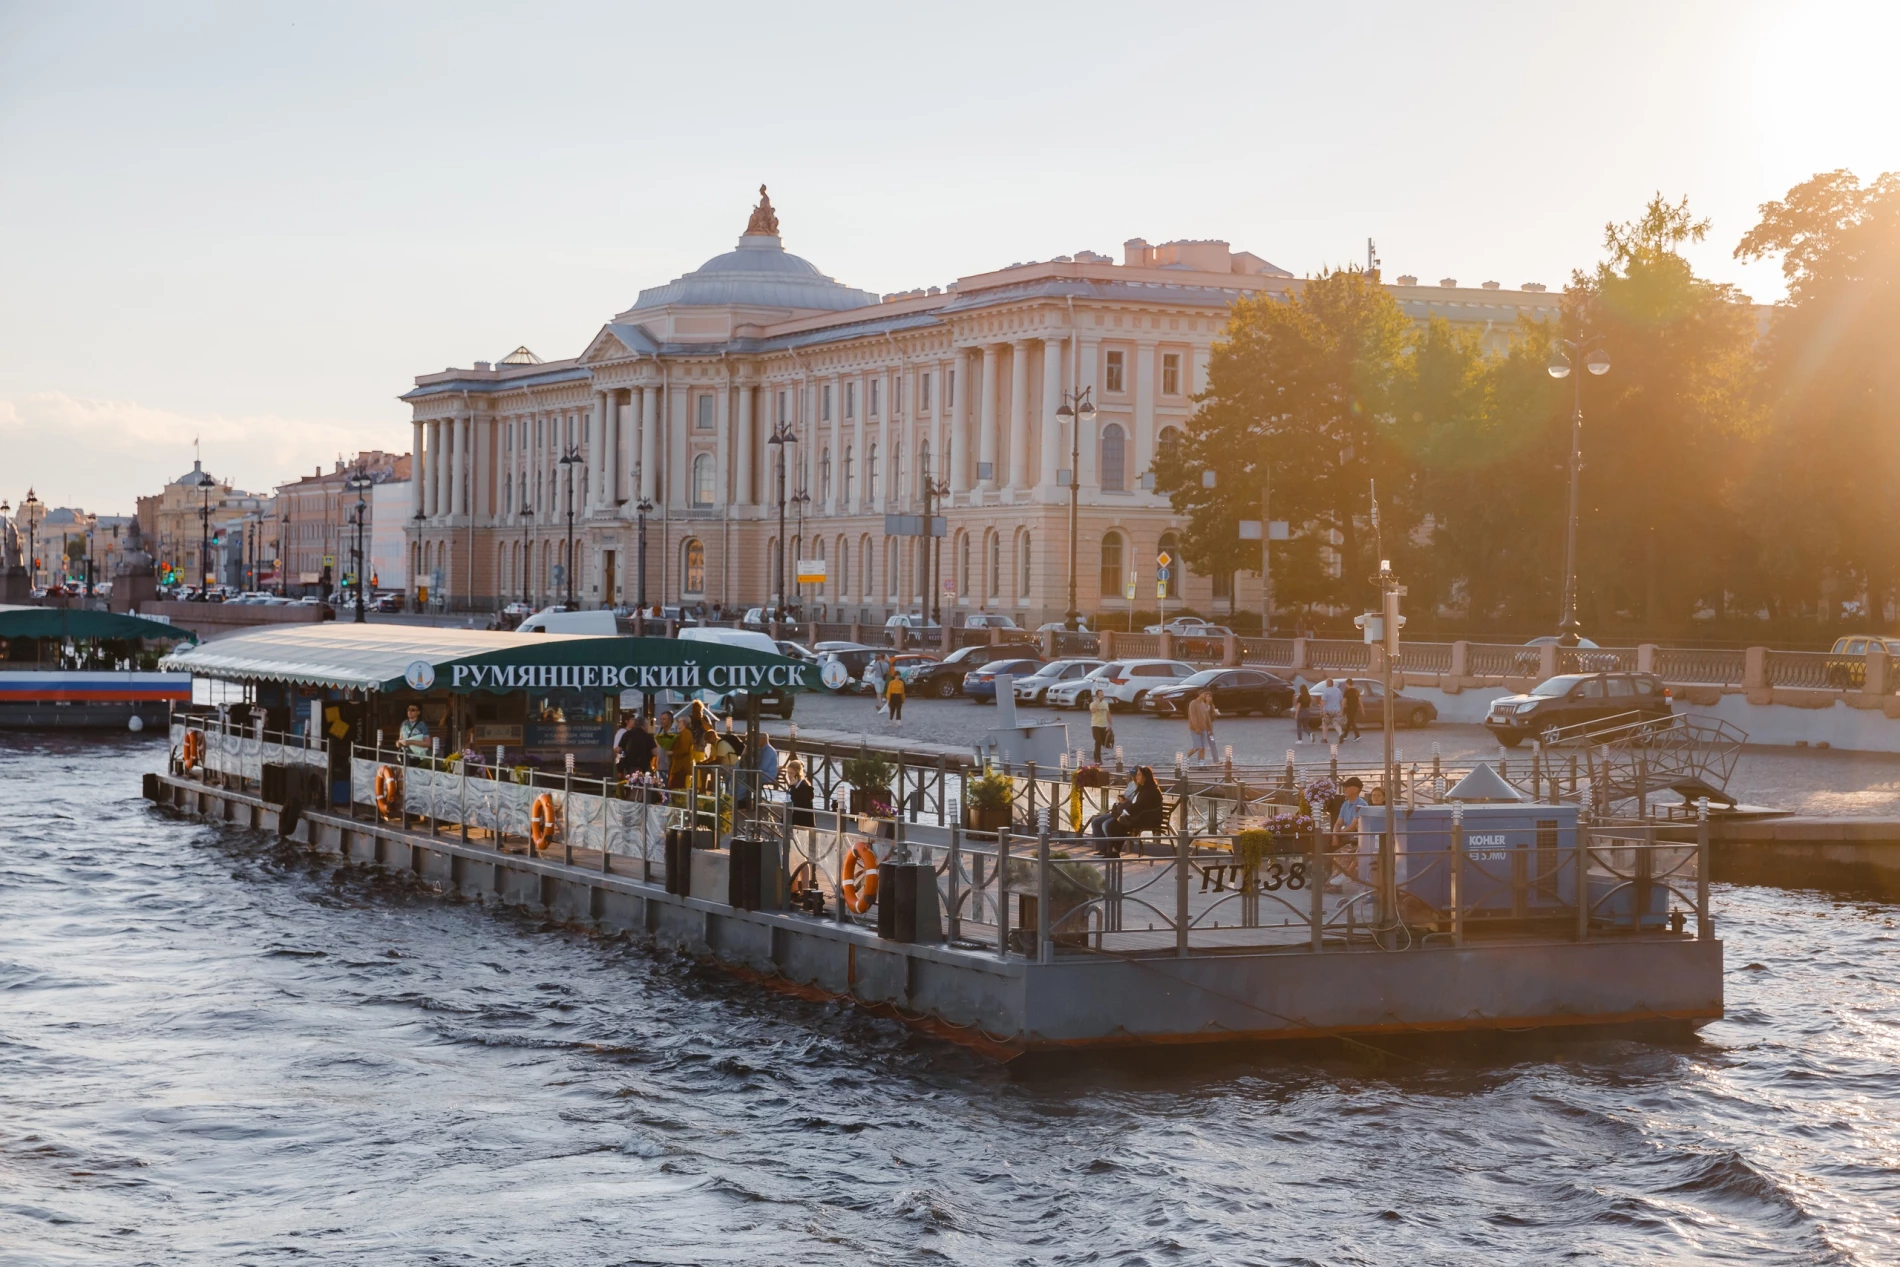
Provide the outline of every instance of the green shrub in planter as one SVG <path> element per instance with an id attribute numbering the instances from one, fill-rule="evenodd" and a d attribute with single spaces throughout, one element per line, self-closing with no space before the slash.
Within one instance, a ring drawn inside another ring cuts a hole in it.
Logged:
<path id="1" fill-rule="evenodd" d="M 887 794 L 896 772 L 891 764 L 873 756 L 864 755 L 848 759 L 843 763 L 842 774 L 845 782 L 860 790 L 884 790 Z"/>
<path id="2" fill-rule="evenodd" d="M 965 783 L 965 801 L 972 809 L 1005 809 L 1012 805 L 1014 792 L 1014 779 L 1009 775 L 987 767 L 981 775 Z"/>
<path id="3" fill-rule="evenodd" d="M 1235 862 L 1248 870 L 1256 869 L 1263 859 L 1274 852 L 1274 834 L 1264 829 L 1249 829 L 1236 834 L 1233 839 L 1233 851 Z"/>

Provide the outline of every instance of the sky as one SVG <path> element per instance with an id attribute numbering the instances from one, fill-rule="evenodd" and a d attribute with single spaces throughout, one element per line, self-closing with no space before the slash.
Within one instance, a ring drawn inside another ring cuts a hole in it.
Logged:
<path id="1" fill-rule="evenodd" d="M 1706 243 L 1687 252 L 1701 273 L 1768 303 L 1782 297 L 1778 265 L 1730 258 L 1759 206 L 1815 173 L 1845 166 L 1866 179 L 1900 167 L 1900 96 L 1888 63 L 1900 37 L 1900 6 L 1882 1 L 1268 4 L 727 4 L 105 3 L 0 0 L 0 496 L 119 513 L 192 466 L 197 438 L 208 470 L 260 490 L 365 448 L 408 450 L 406 391 L 415 376 L 529 347 L 548 360 L 573 355 L 638 293 L 733 247 L 761 182 L 769 183 L 787 248 L 852 286 L 886 293 L 1088 248 L 1119 258 L 1125 239 L 1221 238 L 1299 274 L 1363 261 L 1374 238 L 1385 274 L 1552 286 L 1599 260 L 1605 223 L 1630 219 L 1659 191 L 1714 221 Z"/>

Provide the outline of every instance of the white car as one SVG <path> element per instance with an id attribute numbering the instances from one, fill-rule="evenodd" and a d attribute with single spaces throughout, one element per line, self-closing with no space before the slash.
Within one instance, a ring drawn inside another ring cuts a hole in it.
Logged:
<path id="1" fill-rule="evenodd" d="M 1099 658 L 1067 658 L 1051 662 L 1032 674 L 1015 680 L 1013 690 L 1017 701 L 1032 704 L 1044 703 L 1050 689 L 1064 682 L 1078 681 L 1104 664 Z"/>
<path id="2" fill-rule="evenodd" d="M 1157 624 L 1146 626 L 1143 632 L 1151 635 L 1166 632 L 1179 636 L 1193 636 L 1202 635 L 1209 630 L 1220 628 L 1199 617 L 1178 617 L 1164 624 Z"/>
<path id="3" fill-rule="evenodd" d="M 1137 710 L 1149 691 L 1181 681 L 1199 670 L 1185 662 L 1157 659 L 1132 659 L 1112 662 L 1074 682 L 1063 682 L 1049 689 L 1044 700 L 1052 707 L 1086 708 L 1097 693 L 1107 697 L 1112 709 Z"/>
<path id="4" fill-rule="evenodd" d="M 988 628 L 1011 630 L 1019 629 L 1013 619 L 1005 615 L 976 613 L 967 615 L 963 627 L 971 629 Z"/>

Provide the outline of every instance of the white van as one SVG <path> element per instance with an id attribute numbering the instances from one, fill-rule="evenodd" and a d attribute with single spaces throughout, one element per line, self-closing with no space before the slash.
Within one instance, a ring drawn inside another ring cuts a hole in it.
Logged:
<path id="1" fill-rule="evenodd" d="M 522 633 L 550 633 L 612 636 L 618 633 L 617 623 L 611 611 L 602 610 L 588 611 L 568 611 L 558 607 L 551 607 L 524 619 L 515 632 Z"/>
<path id="2" fill-rule="evenodd" d="M 686 627 L 679 631 L 677 640 L 720 644 L 748 649 L 774 656 L 783 656 L 781 650 L 767 633 L 755 630 L 714 627 Z M 789 693 L 770 691 L 758 695 L 761 711 L 775 714 L 782 719 L 790 719 L 793 709 L 793 697 Z M 740 693 L 707 690 L 697 693 L 707 707 L 721 714 L 731 715 L 738 705 Z"/>

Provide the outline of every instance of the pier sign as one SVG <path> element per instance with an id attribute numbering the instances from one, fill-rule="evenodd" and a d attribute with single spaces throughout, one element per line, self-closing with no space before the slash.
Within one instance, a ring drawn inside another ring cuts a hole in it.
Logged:
<path id="1" fill-rule="evenodd" d="M 434 685 L 436 678 L 434 666 L 428 661 L 419 659 L 410 663 L 405 670 L 404 680 L 411 689 L 419 691 L 429 691 Z"/>

